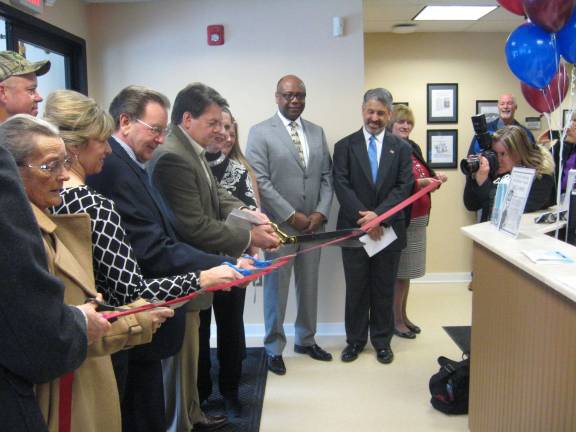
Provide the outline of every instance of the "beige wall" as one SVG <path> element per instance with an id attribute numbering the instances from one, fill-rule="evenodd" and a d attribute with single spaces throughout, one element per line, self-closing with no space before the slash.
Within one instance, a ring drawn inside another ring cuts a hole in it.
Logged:
<path id="1" fill-rule="evenodd" d="M 275 114 L 274 92 L 277 80 L 284 74 L 295 73 L 306 82 L 308 97 L 304 117 L 325 127 L 330 147 L 340 138 L 361 126 L 360 107 L 364 82 L 362 0 L 281 0 L 270 2 L 255 0 L 184 1 L 171 0 L 150 3 L 89 5 L 89 35 L 91 49 L 90 94 L 106 106 L 119 90 L 129 84 L 144 84 L 160 90 L 173 100 L 179 90 L 190 82 L 201 81 L 217 89 L 227 98 L 240 126 L 241 141 L 244 145 L 250 126 Z M 344 284 L 339 250 L 334 248 L 325 252 L 321 264 L 319 322 L 343 322 Z M 256 303 L 251 302 L 254 290 L 249 288 L 245 317 L 247 323 L 262 323 L 262 291 L 258 289 Z M 225 28 L 225 45 L 209 47 L 206 42 L 206 25 L 223 24 Z M 331 27 L 334 15 L 346 17 L 345 37 L 333 38 Z M 293 322 L 295 315 L 292 293 L 286 322 Z"/>
<path id="2" fill-rule="evenodd" d="M 426 148 L 426 129 L 458 129 L 458 159 L 465 158 L 473 132 L 470 119 L 474 113 L 476 100 L 497 99 L 500 93 L 512 92 L 516 95 L 519 107 L 515 117 L 524 123 L 524 117 L 538 115 L 523 99 L 519 82 L 509 70 L 506 63 L 504 49 L 507 33 L 434 33 L 403 35 L 372 33 L 365 36 L 365 56 L 366 88 L 381 86 L 387 87 L 392 93 L 395 100 L 408 102 L 415 114 L 416 122 L 411 138 L 420 145 L 425 154 Z M 442 170 L 450 179 L 433 196 L 433 205 L 429 230 L 429 240 L 427 258 L 427 272 L 469 272 L 471 268 L 471 243 L 459 231 L 460 227 L 474 222 L 472 214 L 463 207 L 462 197 L 465 180 L 459 169 Z M 426 83 L 458 83 L 459 101 L 459 124 L 426 125 Z"/>

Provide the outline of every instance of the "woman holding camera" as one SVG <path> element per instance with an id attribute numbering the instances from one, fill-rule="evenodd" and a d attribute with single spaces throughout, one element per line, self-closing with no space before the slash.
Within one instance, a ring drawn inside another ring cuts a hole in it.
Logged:
<path id="1" fill-rule="evenodd" d="M 522 128 L 511 125 L 498 130 L 493 136 L 492 149 L 496 156 L 498 166 L 494 176 L 490 176 L 491 167 L 488 159 L 480 154 L 478 170 L 467 176 L 464 194 L 464 203 L 467 209 L 471 211 L 482 210 L 481 223 L 489 219 L 496 191 L 497 185 L 501 179 L 510 173 L 514 167 L 520 167 L 535 168 L 536 174 L 526 203 L 525 212 L 530 212 L 546 208 L 555 203 L 554 194 L 555 185 L 554 176 L 554 161 L 549 151 L 542 146 L 532 143 Z"/>

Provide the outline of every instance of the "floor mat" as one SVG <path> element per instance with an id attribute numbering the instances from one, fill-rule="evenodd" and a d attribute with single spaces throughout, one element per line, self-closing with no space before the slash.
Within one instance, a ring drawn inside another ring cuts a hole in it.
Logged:
<path id="1" fill-rule="evenodd" d="M 264 348 L 247 348 L 246 351 L 247 356 L 243 363 L 242 375 L 240 385 L 239 396 L 242 406 L 242 416 L 239 418 L 229 418 L 230 424 L 217 430 L 220 432 L 259 432 L 261 415 L 267 376 L 266 356 Z M 211 350 L 213 392 L 209 399 L 202 404 L 202 408 L 205 413 L 210 415 L 225 414 L 224 401 L 218 389 L 217 380 L 218 362 L 216 358 L 216 348 Z"/>

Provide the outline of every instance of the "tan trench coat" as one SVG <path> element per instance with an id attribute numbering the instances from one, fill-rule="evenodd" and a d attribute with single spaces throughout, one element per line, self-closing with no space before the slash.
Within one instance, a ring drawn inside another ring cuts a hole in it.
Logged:
<path id="1" fill-rule="evenodd" d="M 74 373 L 72 392 L 72 432 L 121 432 L 121 415 L 116 380 L 109 355 L 131 346 L 150 342 L 153 333 L 151 320 L 148 314 L 142 313 L 120 318 L 114 322 L 111 329 L 104 338 L 88 347 L 88 357 Z M 49 215 L 32 205 L 44 242 L 50 272 L 60 278 L 65 286 L 64 303 L 74 305 L 84 304 L 86 298 L 96 296 L 93 270 L 90 222 L 88 214 L 60 215 Z M 58 416 L 59 404 L 59 379 L 36 387 L 36 395 L 50 432 L 58 432 L 59 420 Z M 129 306 L 135 306 L 146 303 L 140 300 Z"/>

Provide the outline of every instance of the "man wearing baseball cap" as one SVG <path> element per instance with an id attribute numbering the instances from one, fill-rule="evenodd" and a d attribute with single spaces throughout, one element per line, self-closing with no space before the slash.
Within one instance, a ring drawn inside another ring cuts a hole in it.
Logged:
<path id="1" fill-rule="evenodd" d="M 38 114 L 38 105 L 43 99 L 37 91 L 37 76 L 43 75 L 49 71 L 51 64 L 48 60 L 31 63 L 24 56 L 12 51 L 0 51 L 0 122 L 4 121 L 8 118 L 16 114 L 29 114 L 35 116 Z"/>

